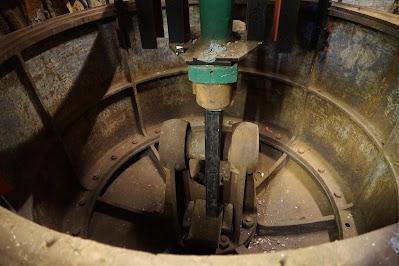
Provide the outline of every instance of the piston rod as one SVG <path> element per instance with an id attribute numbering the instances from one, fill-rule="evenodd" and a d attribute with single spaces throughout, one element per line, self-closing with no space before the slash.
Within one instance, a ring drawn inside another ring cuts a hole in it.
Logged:
<path id="1" fill-rule="evenodd" d="M 212 111 L 206 110 L 205 113 L 205 166 L 206 188 L 206 212 L 207 216 L 215 217 L 219 215 L 220 209 L 219 197 L 220 181 L 220 173 L 219 173 L 221 150 L 221 143 L 222 121 L 222 111 Z"/>

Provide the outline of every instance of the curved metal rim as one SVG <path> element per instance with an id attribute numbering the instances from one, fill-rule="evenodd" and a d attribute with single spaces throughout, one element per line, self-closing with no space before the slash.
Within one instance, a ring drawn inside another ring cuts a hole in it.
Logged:
<path id="1" fill-rule="evenodd" d="M 140 144 L 134 149 L 129 153 L 124 155 L 116 161 L 111 168 L 106 171 L 100 179 L 101 180 L 97 186 L 96 189 L 91 192 L 92 194 L 90 198 L 89 204 L 87 204 L 86 213 L 84 220 L 83 227 L 86 234 L 89 227 L 92 213 L 99 196 L 103 190 L 110 181 L 117 171 L 121 169 L 126 163 L 139 153 L 144 151 L 148 149 L 159 141 L 158 137 L 152 137 L 145 141 L 140 145 Z"/>
<path id="2" fill-rule="evenodd" d="M 326 183 L 324 181 L 321 175 L 318 174 L 317 170 L 301 157 L 296 154 L 292 149 L 283 143 L 277 141 L 272 138 L 262 135 L 260 135 L 260 142 L 264 143 L 273 147 L 285 153 L 292 159 L 296 162 L 305 170 L 310 173 L 313 179 L 317 182 L 319 186 L 327 197 L 335 218 L 339 236 L 339 239 L 343 239 L 343 226 L 341 217 L 338 206 L 334 199 L 334 197 Z"/>
<path id="3" fill-rule="evenodd" d="M 100 20 L 107 17 L 111 17 L 115 15 L 112 6 L 105 6 L 82 12 L 71 15 L 61 16 L 47 21 L 41 24 L 39 29 L 39 25 L 34 27 L 29 27 L 7 35 L 7 44 L 13 43 L 11 50 L 3 41 L 6 39 L 0 39 L 1 46 L 0 53 L 0 62 L 2 63 L 11 57 L 16 56 L 22 51 L 32 45 L 55 34 L 92 22 Z M 25 229 L 31 228 L 39 232 L 46 233 L 68 240 L 68 241 L 90 245 L 89 252 L 95 254 L 97 249 L 102 250 L 106 249 L 107 253 L 124 254 L 130 258 L 139 257 L 147 259 L 153 263 L 155 257 L 147 253 L 131 251 L 127 251 L 113 247 L 100 244 L 91 241 L 74 238 L 67 235 L 56 232 L 49 229 L 33 223 L 23 218 L 6 211 L 1 208 L 0 215 L 5 218 L 14 221 Z M 18 47 L 14 44 L 20 44 L 20 36 L 27 35 L 35 31 L 39 35 L 30 41 L 30 43 L 22 43 Z M 388 226 L 375 232 L 365 234 L 364 237 L 377 238 L 378 235 L 388 230 L 393 231 L 392 227 L 398 226 L 398 225 Z M 265 258 L 275 258 L 277 263 L 283 252 L 276 252 L 275 255 L 271 254 L 259 255 L 252 255 L 251 258 Z M 358 243 L 365 240 L 360 235 L 359 238 L 341 241 L 345 243 Z M 336 243 L 330 243 L 321 245 L 323 249 L 336 249 Z M 197 262 L 201 264 L 209 262 L 217 263 L 219 261 L 213 255 L 209 260 Z M 300 253 L 307 248 L 302 248 L 297 250 L 291 251 L 291 254 L 296 254 L 300 257 Z M 47 26 L 54 24 L 58 18 L 59 24 L 56 28 Z M 236 262 L 237 257 L 230 257 L 231 262 Z M 71 17 L 73 22 L 66 20 L 65 17 Z M 33 256 L 39 256 L 39 252 L 30 254 Z M 50 253 L 54 255 L 53 260 L 57 259 L 57 254 Z M 322 256 L 318 257 L 318 254 L 315 254 L 315 258 L 321 258 Z M 60 260 L 64 255 L 58 255 Z M 312 249 L 317 249 L 320 247 L 312 247 Z M 158 258 L 160 262 L 165 259 Z M 26 240 L 27 244 L 32 240 Z M 227 255 L 224 259 L 230 259 Z M 8 227 L 6 232 L 10 233 Z M 46 25 L 47 30 L 43 30 Z M 399 27 L 393 27 L 396 29 Z"/>
<path id="4" fill-rule="evenodd" d="M 344 226 L 342 221 L 340 212 L 331 190 L 324 181 L 321 175 L 318 174 L 317 170 L 285 144 L 279 141 L 261 134 L 259 139 L 259 143 L 263 143 L 285 153 L 306 171 L 308 172 L 317 183 L 327 197 L 335 218 L 336 224 L 338 231 L 338 239 L 343 239 L 343 230 Z M 159 142 L 159 138 L 154 137 L 150 139 L 145 140 L 134 149 L 117 160 L 113 166 L 105 172 L 105 174 L 99 179 L 101 180 L 96 189 L 90 192 L 91 195 L 89 203 L 86 209 L 86 213 L 83 224 L 83 229 L 81 231 L 85 237 L 89 229 L 91 218 L 96 203 L 100 195 L 109 184 L 111 179 L 123 168 L 128 167 L 127 162 L 139 153 L 149 149 L 153 145 Z"/>
<path id="5" fill-rule="evenodd" d="M 43 263 L 73 265 L 79 264 L 83 265 L 124 265 L 128 264 L 145 265 L 159 264 L 164 265 L 176 265 L 176 263 L 183 263 L 193 265 L 218 265 L 222 263 L 234 265 L 239 265 L 251 263 L 255 265 L 262 265 L 266 263 L 283 264 L 287 260 L 294 265 L 306 265 L 310 262 L 315 265 L 322 265 L 328 262 L 334 264 L 364 265 L 371 261 L 375 264 L 389 262 L 393 263 L 399 257 L 394 252 L 387 241 L 397 230 L 398 224 L 393 225 L 353 238 L 295 250 L 238 256 L 232 255 L 219 256 L 215 255 L 209 256 L 184 256 L 158 255 L 113 247 L 92 241 L 66 235 L 44 227 L 27 220 L 0 207 L 0 217 L 3 221 L 0 225 L 0 239 L 5 245 L 0 245 L 0 254 L 8 256 L 0 256 L 0 261 L 16 264 L 24 264 L 28 261 L 32 264 L 38 264 Z M 19 244 L 16 253 L 9 254 L 9 247 Z M 33 235 L 40 236 L 32 239 Z"/>
<path id="6" fill-rule="evenodd" d="M 93 22 L 112 17 L 115 18 L 116 14 L 115 8 L 113 4 L 108 4 L 72 14 L 65 14 L 25 28 L 10 33 L 0 38 L 0 62 L 1 64 L 12 57 L 17 56 L 24 50 L 33 45 L 56 34 Z M 347 9 L 342 5 L 333 4 L 329 15 L 335 17 L 343 19 L 396 36 L 399 37 L 399 26 L 391 23 L 389 21 L 377 16 L 368 15 L 364 14 L 360 11 L 356 11 Z M 128 2 L 128 9 L 131 13 L 136 11 L 136 7 L 134 3 Z M 199 3 L 190 3 L 190 5 L 196 5 Z"/>

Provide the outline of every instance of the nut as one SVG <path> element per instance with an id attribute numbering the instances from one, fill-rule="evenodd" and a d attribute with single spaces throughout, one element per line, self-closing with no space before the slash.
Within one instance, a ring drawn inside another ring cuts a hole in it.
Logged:
<path id="1" fill-rule="evenodd" d="M 253 217 L 248 215 L 248 216 L 245 217 L 243 221 L 243 224 L 244 228 L 248 229 L 254 226 L 255 222 L 254 218 Z"/>
<path id="2" fill-rule="evenodd" d="M 81 231 L 81 229 L 79 228 L 75 228 L 71 230 L 71 234 L 72 236 L 76 236 L 80 235 Z"/>
<path id="3" fill-rule="evenodd" d="M 230 244 L 230 240 L 228 236 L 224 235 L 222 235 L 220 239 L 220 243 L 219 244 L 220 248 L 224 249 L 228 248 Z"/>
<path id="4" fill-rule="evenodd" d="M 298 148 L 297 150 L 299 154 L 304 154 L 305 152 L 306 151 L 302 148 Z"/>

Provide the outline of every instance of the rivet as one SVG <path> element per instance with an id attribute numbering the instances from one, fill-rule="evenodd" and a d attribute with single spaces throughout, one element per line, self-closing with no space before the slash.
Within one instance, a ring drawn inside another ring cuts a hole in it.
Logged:
<path id="1" fill-rule="evenodd" d="M 318 168 L 318 172 L 320 173 L 324 173 L 325 171 L 325 169 L 323 168 Z"/>
<path id="2" fill-rule="evenodd" d="M 220 239 L 220 241 L 219 246 L 223 249 L 229 248 L 228 247 L 230 244 L 230 240 L 228 236 L 224 235 L 222 235 Z"/>
<path id="3" fill-rule="evenodd" d="M 117 156 L 113 155 L 111 156 L 111 160 L 116 160 L 117 158 Z"/>
<path id="4" fill-rule="evenodd" d="M 254 218 L 248 215 L 248 216 L 245 217 L 243 222 L 243 226 L 248 229 L 251 228 L 254 224 L 255 223 Z"/>
<path id="5" fill-rule="evenodd" d="M 71 232 L 71 235 L 74 236 L 78 236 L 80 234 L 81 230 L 79 228 L 75 228 L 77 229 L 73 229 Z"/>
<path id="6" fill-rule="evenodd" d="M 342 197 L 341 194 L 340 194 L 336 192 L 333 193 L 335 197 L 340 198 Z"/>
<path id="7" fill-rule="evenodd" d="M 304 154 L 305 152 L 306 151 L 302 148 L 298 148 L 297 150 L 299 154 Z"/>

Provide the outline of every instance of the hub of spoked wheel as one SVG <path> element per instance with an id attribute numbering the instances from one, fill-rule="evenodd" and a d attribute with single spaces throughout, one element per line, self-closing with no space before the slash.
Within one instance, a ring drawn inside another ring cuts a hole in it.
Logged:
<path id="1" fill-rule="evenodd" d="M 161 162 L 167 173 L 166 183 L 165 210 L 166 219 L 176 240 L 182 247 L 199 252 L 213 252 L 221 254 L 233 252 L 242 245 L 247 245 L 255 233 L 257 221 L 255 194 L 255 185 L 253 177 L 253 172 L 257 164 L 259 149 L 259 134 L 257 125 L 246 122 L 234 124 L 231 131 L 220 132 L 221 142 L 220 150 L 216 147 L 207 147 L 206 130 L 202 127 L 193 129 L 188 122 L 180 119 L 173 119 L 165 122 L 162 127 L 160 141 L 160 156 Z M 206 159 L 210 149 L 217 150 L 217 158 L 209 163 Z M 215 177 L 217 179 L 216 188 L 213 182 Z M 215 161 L 219 164 L 214 166 Z"/>

